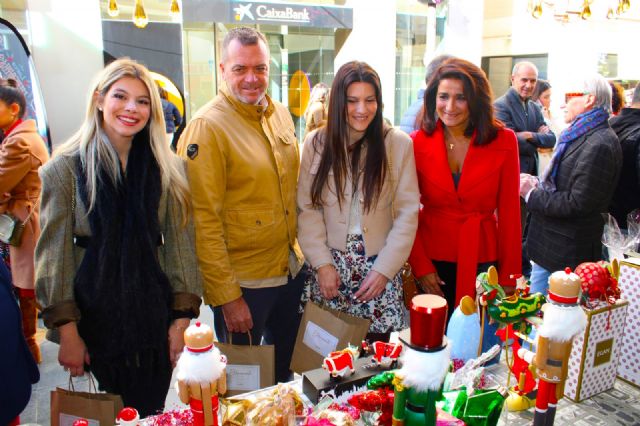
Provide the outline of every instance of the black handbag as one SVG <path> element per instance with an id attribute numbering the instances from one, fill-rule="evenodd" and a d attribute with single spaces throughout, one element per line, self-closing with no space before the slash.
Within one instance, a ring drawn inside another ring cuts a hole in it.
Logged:
<path id="1" fill-rule="evenodd" d="M 10 245 L 16 246 L 20 245 L 25 223 L 21 222 L 18 218 L 10 214 L 6 213 L 7 214 L 0 214 L 0 241 Z"/>

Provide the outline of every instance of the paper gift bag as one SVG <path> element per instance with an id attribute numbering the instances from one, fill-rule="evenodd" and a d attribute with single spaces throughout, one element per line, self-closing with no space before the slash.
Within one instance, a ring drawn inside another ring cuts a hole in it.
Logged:
<path id="1" fill-rule="evenodd" d="M 215 342 L 220 350 L 227 358 L 226 374 L 227 376 L 227 390 L 225 397 L 231 396 L 275 385 L 275 354 L 273 345 L 253 345 L 250 338 L 250 345 L 236 345 L 232 343 L 225 343 Z"/>
<path id="2" fill-rule="evenodd" d="M 628 301 L 620 299 L 610 306 L 605 302 L 593 309 L 584 308 L 588 321 L 585 331 L 574 338 L 568 365 L 568 373 L 563 394 L 573 401 L 578 402 L 610 389 L 614 386 L 620 356 L 623 331 L 627 316 Z"/>
<path id="3" fill-rule="evenodd" d="M 334 310 L 316 305 L 312 302 L 307 302 L 298 332 L 291 362 L 290 367 L 294 372 L 301 373 L 321 367 L 323 359 L 331 352 L 346 348 L 349 344 L 359 346 L 367 334 L 370 324 L 370 320 L 356 317 Z"/>
<path id="4" fill-rule="evenodd" d="M 90 378 L 90 389 L 93 384 L 93 392 L 80 392 L 73 390 L 73 385 L 70 378 L 69 390 L 61 388 L 57 388 L 51 392 L 50 411 L 51 409 L 51 426 L 72 426 L 74 421 L 80 419 L 86 419 L 90 426 L 111 426 L 115 424 L 117 415 L 123 407 L 123 403 L 120 396 L 107 393 L 98 393 L 95 389 L 95 382 Z"/>
<path id="5" fill-rule="evenodd" d="M 640 327 L 640 258 L 629 258 L 621 262 L 619 281 L 619 286 L 623 298 L 629 301 L 628 312 L 624 327 L 624 333 L 621 343 L 621 348 L 620 361 L 618 365 L 618 376 L 624 380 L 640 387 L 640 338 L 638 338 L 638 330 Z"/>

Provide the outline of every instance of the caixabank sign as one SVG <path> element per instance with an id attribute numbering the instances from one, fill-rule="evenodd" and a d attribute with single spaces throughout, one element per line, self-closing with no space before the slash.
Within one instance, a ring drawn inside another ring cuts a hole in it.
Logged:
<path id="1" fill-rule="evenodd" d="M 264 2 L 219 0 L 191 0 L 183 2 L 183 18 L 185 22 L 220 22 L 251 25 L 261 24 L 282 25 L 294 25 L 306 27 L 331 28 L 352 28 L 353 12 L 351 8 L 342 6 Z"/>

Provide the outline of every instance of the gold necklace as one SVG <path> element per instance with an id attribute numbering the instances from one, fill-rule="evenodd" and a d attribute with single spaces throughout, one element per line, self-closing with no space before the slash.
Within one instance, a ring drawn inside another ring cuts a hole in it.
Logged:
<path id="1" fill-rule="evenodd" d="M 448 143 L 449 149 L 450 150 L 452 151 L 454 147 L 458 144 L 462 145 L 466 144 L 470 142 L 470 140 L 465 137 L 461 140 L 455 137 L 451 132 L 447 130 L 446 132 L 446 136 L 447 136 L 455 142 L 456 143 Z"/>

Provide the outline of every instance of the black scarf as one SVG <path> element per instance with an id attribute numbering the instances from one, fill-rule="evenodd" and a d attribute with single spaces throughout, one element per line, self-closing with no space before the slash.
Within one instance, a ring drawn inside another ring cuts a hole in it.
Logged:
<path id="1" fill-rule="evenodd" d="M 81 312 L 79 331 L 87 346 L 93 364 L 109 365 L 112 383 L 100 383 L 108 389 L 117 389 L 120 383 L 132 380 L 145 383 L 158 368 L 170 368 L 168 349 L 168 332 L 172 300 L 172 290 L 167 277 L 161 269 L 157 256 L 160 231 L 158 212 L 162 189 L 160 171 L 149 144 L 148 130 L 135 135 L 129 155 L 126 171 L 119 184 L 115 185 L 102 168 L 98 171 L 96 204 L 88 216 L 92 236 L 89 241 L 82 261 L 76 274 L 74 285 L 75 297 Z M 85 179 L 78 179 L 79 194 L 84 204 L 88 205 Z M 78 176 L 87 175 L 80 164 Z"/>

